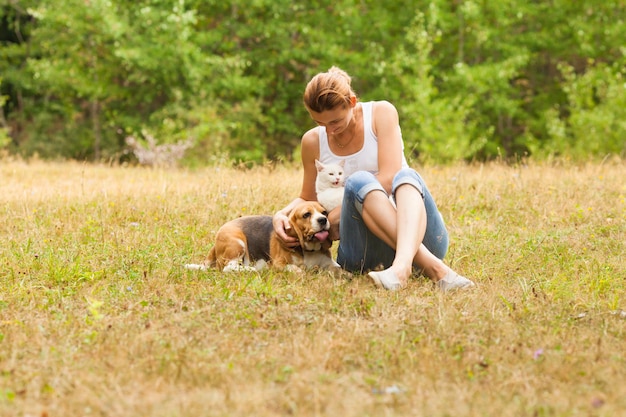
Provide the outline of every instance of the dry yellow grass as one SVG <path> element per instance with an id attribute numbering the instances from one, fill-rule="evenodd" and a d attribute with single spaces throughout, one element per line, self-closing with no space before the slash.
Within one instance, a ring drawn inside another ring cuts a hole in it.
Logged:
<path id="1" fill-rule="evenodd" d="M 321 272 L 302 278 L 266 271 L 259 274 L 225 274 L 183 270 L 184 263 L 201 261 L 211 245 L 214 231 L 226 220 L 247 213 L 271 213 L 286 204 L 299 191 L 300 171 L 285 166 L 244 171 L 220 167 L 194 171 L 3 161 L 0 169 L 0 416 L 307 416 L 618 416 L 626 411 L 626 360 L 623 352 L 626 342 L 626 165 L 619 160 L 581 165 L 561 163 L 509 166 L 498 164 L 420 168 L 449 224 L 452 243 L 447 261 L 479 284 L 473 291 L 442 295 L 424 278 L 415 278 L 404 291 L 389 293 L 377 289 L 363 276 L 344 282 Z"/>

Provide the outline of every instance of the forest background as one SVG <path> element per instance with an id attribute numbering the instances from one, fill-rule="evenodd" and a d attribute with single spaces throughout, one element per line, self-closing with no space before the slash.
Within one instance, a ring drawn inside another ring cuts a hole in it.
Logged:
<path id="1" fill-rule="evenodd" d="M 0 0 L 0 151 L 30 157 L 109 161 L 124 161 L 136 157 L 129 151 L 128 138 L 134 137 L 142 147 L 177 143 L 187 151 L 183 162 L 188 165 L 206 165 L 223 159 L 250 162 L 298 158 L 299 136 L 313 124 L 302 105 L 302 93 L 308 79 L 335 64 L 353 75 L 353 86 L 361 100 L 388 100 L 398 106 L 408 157 L 441 163 L 453 160 L 563 156 L 574 159 L 614 154 L 626 156 L 626 38 L 624 34 L 625 0 L 532 1 L 524 0 L 397 0 L 391 3 L 369 0 L 219 0 Z"/>

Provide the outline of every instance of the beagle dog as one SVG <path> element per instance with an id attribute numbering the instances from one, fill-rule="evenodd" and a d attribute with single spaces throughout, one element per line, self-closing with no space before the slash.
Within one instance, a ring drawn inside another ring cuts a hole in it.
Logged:
<path id="1" fill-rule="evenodd" d="M 296 272 L 302 272 L 302 268 L 317 268 L 327 269 L 335 273 L 341 273 L 341 268 L 332 258 L 330 250 L 332 243 L 328 238 L 330 226 L 325 209 L 318 203 L 313 201 L 309 201 L 298 204 L 291 212 L 289 218 L 291 228 L 286 230 L 287 234 L 298 239 L 300 245 L 294 248 L 285 247 L 274 231 L 272 221 L 272 216 L 266 215 L 256 215 L 244 216 L 225 223 L 217 232 L 214 245 L 211 249 L 208 256 L 209 267 L 213 267 L 226 272 L 230 271 L 261 270 L 268 262 L 271 267 Z"/>

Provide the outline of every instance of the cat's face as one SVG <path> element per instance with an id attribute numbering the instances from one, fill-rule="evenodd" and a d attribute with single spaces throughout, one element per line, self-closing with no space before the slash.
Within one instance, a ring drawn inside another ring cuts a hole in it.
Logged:
<path id="1" fill-rule="evenodd" d="M 317 160 L 316 163 L 318 171 L 316 183 L 318 189 L 322 189 L 343 187 L 344 183 L 344 170 L 342 165 L 336 164 L 323 164 Z"/>

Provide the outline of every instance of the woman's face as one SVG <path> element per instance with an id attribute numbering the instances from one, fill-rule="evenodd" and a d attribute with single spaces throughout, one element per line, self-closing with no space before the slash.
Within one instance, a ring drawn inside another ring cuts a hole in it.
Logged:
<path id="1" fill-rule="evenodd" d="M 348 126 L 352 120 L 354 107 L 343 106 L 339 106 L 336 108 L 331 110 L 327 110 L 319 113 L 308 109 L 308 111 L 312 119 L 320 126 L 325 127 L 328 135 L 334 135 L 342 133 Z"/>

